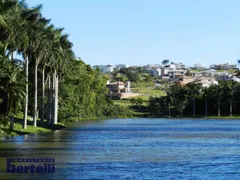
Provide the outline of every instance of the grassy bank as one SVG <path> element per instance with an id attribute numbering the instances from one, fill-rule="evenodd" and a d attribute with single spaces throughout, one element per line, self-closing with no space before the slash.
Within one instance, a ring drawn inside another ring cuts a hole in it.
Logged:
<path id="1" fill-rule="evenodd" d="M 30 116 L 28 116 L 28 120 L 27 125 L 28 123 L 27 129 L 24 130 L 22 127 L 23 116 L 20 112 L 19 114 L 15 116 L 14 125 L 14 127 L 12 131 L 8 131 L 10 130 L 7 128 L 2 128 L 0 132 L 0 137 L 8 137 L 20 135 L 32 134 L 36 133 L 49 132 L 60 129 L 65 128 L 65 125 L 60 123 L 55 125 L 50 126 L 49 124 L 48 126 L 45 119 L 44 127 L 40 126 L 41 124 L 40 119 L 38 119 L 37 123 L 37 127 L 34 127 L 33 124 L 32 117 Z"/>

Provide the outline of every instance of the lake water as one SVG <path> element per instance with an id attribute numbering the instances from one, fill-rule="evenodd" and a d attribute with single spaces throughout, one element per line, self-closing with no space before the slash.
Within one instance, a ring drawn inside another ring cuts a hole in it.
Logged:
<path id="1" fill-rule="evenodd" d="M 240 179 L 240 121 L 234 120 L 195 120 L 145 119 L 118 119 L 116 120 L 105 120 L 81 123 L 77 123 L 72 127 L 54 132 L 35 135 L 20 136 L 0 141 L 0 179 L 42 179 L 46 180 L 57 179 L 55 180 L 67 179 L 71 180 L 78 179 L 107 179 L 111 180 L 116 179 L 185 179 Z M 6 157 L 55 158 L 56 164 L 56 172 L 52 174 L 9 174 L 5 173 L 6 163 Z"/>

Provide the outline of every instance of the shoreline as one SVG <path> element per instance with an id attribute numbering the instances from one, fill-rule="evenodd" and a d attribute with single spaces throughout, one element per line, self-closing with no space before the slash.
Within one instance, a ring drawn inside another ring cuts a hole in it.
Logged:
<path id="1" fill-rule="evenodd" d="M 24 135 L 32 134 L 36 134 L 52 132 L 70 127 L 72 126 L 70 125 L 78 122 L 102 120 L 113 119 L 139 119 L 159 119 L 178 120 L 223 120 L 240 120 L 240 116 L 231 116 L 233 117 L 227 116 L 223 116 L 217 117 L 219 116 L 197 117 L 191 117 L 187 116 L 179 117 L 153 117 L 149 116 L 147 117 L 136 117 L 118 118 L 114 117 L 110 118 L 111 117 L 93 118 L 85 118 L 78 120 L 64 123 L 60 123 L 53 126 L 55 127 L 51 128 L 50 126 L 40 127 L 42 126 L 36 127 L 31 126 L 33 125 L 28 125 L 28 129 L 24 130 L 21 128 L 21 124 L 17 123 L 14 124 L 14 130 L 12 131 L 6 130 L 5 133 L 6 136 L 0 136 L 0 139 L 12 138 L 13 137 Z"/>

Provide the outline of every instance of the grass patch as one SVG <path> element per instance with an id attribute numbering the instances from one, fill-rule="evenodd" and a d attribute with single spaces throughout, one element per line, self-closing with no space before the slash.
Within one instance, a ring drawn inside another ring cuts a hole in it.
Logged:
<path id="1" fill-rule="evenodd" d="M 8 131 L 10 130 L 7 128 L 2 128 L 2 132 L 3 131 L 6 133 L 2 135 L 4 136 L 2 137 L 7 136 L 14 136 L 21 135 L 32 134 L 36 133 L 49 132 L 60 129 L 65 128 L 65 125 L 61 123 L 56 124 L 52 125 L 47 125 L 47 121 L 45 120 L 43 128 L 41 125 L 40 119 L 37 120 L 37 127 L 34 127 L 33 124 L 32 117 L 30 116 L 28 116 L 27 129 L 23 129 L 22 126 L 23 119 L 23 115 L 22 113 L 18 113 L 15 117 L 14 122 L 14 127 L 12 131 Z"/>
<path id="2" fill-rule="evenodd" d="M 160 90 L 153 88 L 149 88 L 145 87 L 141 88 L 137 87 L 139 88 L 132 88 L 132 90 L 134 93 L 138 93 L 147 95 L 148 96 L 159 97 L 164 96 L 166 95 L 165 91 Z"/>

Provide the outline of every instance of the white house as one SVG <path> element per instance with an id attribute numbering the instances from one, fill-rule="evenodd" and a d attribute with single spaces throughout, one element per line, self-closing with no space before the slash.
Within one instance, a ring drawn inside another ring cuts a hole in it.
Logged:
<path id="1" fill-rule="evenodd" d="M 233 80 L 232 79 L 232 75 L 225 71 L 223 72 L 218 72 L 215 76 L 218 81 L 222 80 L 223 81 Z"/>
<path id="2" fill-rule="evenodd" d="M 124 68 L 128 68 L 130 66 L 126 64 L 118 64 L 114 66 L 116 67 L 115 68 L 119 70 Z"/>
<path id="3" fill-rule="evenodd" d="M 161 69 L 159 68 L 155 68 L 157 69 L 151 69 L 150 71 L 150 75 L 156 77 L 156 76 L 160 76 L 161 74 Z"/>
<path id="4" fill-rule="evenodd" d="M 193 67 L 197 69 L 199 69 L 203 68 L 203 65 L 199 63 L 196 64 L 195 63 Z"/>

